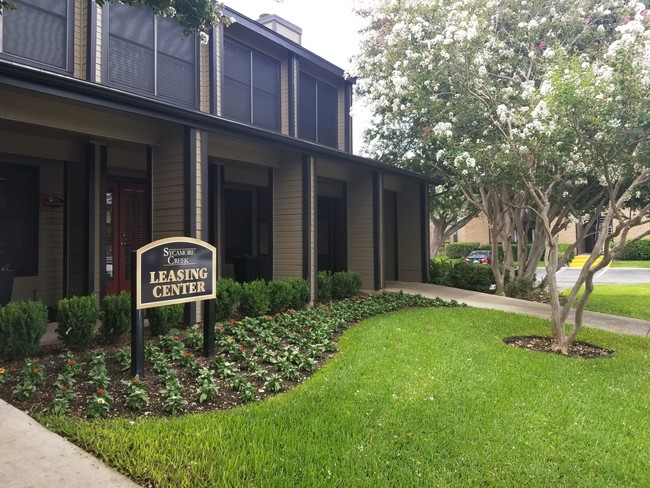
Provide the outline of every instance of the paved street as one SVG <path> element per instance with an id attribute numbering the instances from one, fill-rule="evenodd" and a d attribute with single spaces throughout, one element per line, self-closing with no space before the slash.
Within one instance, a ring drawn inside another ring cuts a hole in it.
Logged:
<path id="1" fill-rule="evenodd" d="M 595 275 L 594 283 L 599 284 L 650 284 L 650 269 L 605 268 Z M 573 286 L 580 272 L 580 268 L 572 268 L 564 267 L 558 273 L 558 284 L 561 289 Z M 545 268 L 537 268 L 537 279 L 540 280 L 547 274 Z"/>

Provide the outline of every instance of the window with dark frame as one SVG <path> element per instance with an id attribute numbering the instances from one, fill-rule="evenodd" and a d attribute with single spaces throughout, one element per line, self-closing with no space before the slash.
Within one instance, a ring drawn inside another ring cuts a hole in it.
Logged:
<path id="1" fill-rule="evenodd" d="M 0 50 L 2 54 L 16 58 L 27 63 L 72 72 L 72 45 L 71 36 L 74 7 L 74 0 L 12 0 L 17 8 L 14 10 L 4 9 L 0 18 L 0 22 L 2 37 L 0 44 Z"/>
<path id="2" fill-rule="evenodd" d="M 197 56 L 198 48 L 196 36 L 184 36 L 182 28 L 174 19 L 155 17 L 150 10 L 112 2 L 108 7 L 108 49 L 107 72 L 108 84 L 155 96 L 175 104 L 193 108 L 198 106 L 198 71 Z"/>
<path id="3" fill-rule="evenodd" d="M 20 165 L 0 162 L 0 230 L 0 268 L 6 266 L 15 272 L 15 276 L 34 276 L 38 274 L 39 196 L 39 167 L 24 165 Z"/>
<path id="4" fill-rule="evenodd" d="M 224 39 L 223 83 L 221 108 L 223 117 L 270 130 L 280 132 L 280 63 L 275 59 L 230 39 Z"/>
<path id="5" fill-rule="evenodd" d="M 336 88 L 301 72 L 299 79 L 298 135 L 301 138 L 332 147 L 338 147 L 338 92 Z"/>

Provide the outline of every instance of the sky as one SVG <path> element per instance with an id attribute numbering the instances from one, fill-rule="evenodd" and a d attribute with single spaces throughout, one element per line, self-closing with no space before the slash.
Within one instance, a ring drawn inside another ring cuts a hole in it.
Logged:
<path id="1" fill-rule="evenodd" d="M 352 72 L 350 59 L 358 50 L 358 31 L 362 25 L 361 20 L 353 12 L 355 5 L 360 4 L 361 0 L 329 0 L 325 1 L 301 0 L 223 0 L 226 5 L 252 19 L 257 20 L 261 14 L 277 14 L 292 23 L 302 28 L 302 46 L 345 70 Z M 365 109 L 359 103 L 355 101 L 353 125 L 353 145 L 355 153 L 359 153 L 362 146 L 361 140 L 361 133 L 368 123 L 369 115 Z"/>

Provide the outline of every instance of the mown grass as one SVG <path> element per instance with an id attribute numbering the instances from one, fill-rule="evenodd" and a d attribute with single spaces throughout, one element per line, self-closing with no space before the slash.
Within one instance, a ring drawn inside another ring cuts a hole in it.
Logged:
<path id="1" fill-rule="evenodd" d="M 547 321 L 489 310 L 465 309 L 414 309 L 365 320 L 345 333 L 339 344 L 341 352 L 305 384 L 289 392 L 256 404 L 229 411 L 161 419 L 102 421 L 80 421 L 49 416 L 40 420 L 142 484 L 149 479 L 156 487 L 271 486 L 555 486 L 589 487 L 622 486 L 650 486 L 650 340 L 583 328 L 580 339 L 615 350 L 613 358 L 589 360 L 525 351 L 502 343 L 505 336 L 549 333 Z"/>
<path id="2" fill-rule="evenodd" d="M 619 285 L 595 284 L 594 290 L 587 303 L 586 310 L 646 320 L 650 320 L 650 285 L 639 284 Z M 569 294 L 570 289 L 565 289 L 560 293 L 565 296 Z M 579 293 L 578 298 L 582 295 L 584 288 Z"/>
<path id="3" fill-rule="evenodd" d="M 614 261 L 610 264 L 612 268 L 650 268 L 650 261 Z"/>

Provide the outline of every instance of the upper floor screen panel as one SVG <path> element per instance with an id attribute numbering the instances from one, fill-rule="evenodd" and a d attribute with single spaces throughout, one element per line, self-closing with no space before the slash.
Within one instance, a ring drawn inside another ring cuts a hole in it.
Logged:
<path id="1" fill-rule="evenodd" d="M 16 10 L 5 9 L 0 17 L 0 51 L 5 56 L 24 63 L 68 72 L 72 72 L 72 44 L 73 12 L 74 4 L 73 0 L 12 0 L 16 6 Z"/>
<path id="2" fill-rule="evenodd" d="M 223 65 L 223 83 L 221 108 L 223 117 L 270 130 L 279 132 L 281 123 L 280 116 L 281 111 L 280 86 L 280 62 L 273 58 L 236 41 L 226 38 L 224 42 Z"/>
<path id="3" fill-rule="evenodd" d="M 175 104 L 193 108 L 198 107 L 198 45 L 196 36 L 184 36 L 181 28 L 173 19 L 155 17 L 151 11 L 145 8 L 138 8 L 116 3 L 108 5 L 107 25 L 107 47 L 104 51 L 106 55 L 107 83 L 127 90 L 155 96 Z"/>
<path id="4" fill-rule="evenodd" d="M 298 137 L 336 148 L 338 146 L 338 92 L 336 88 L 305 73 L 301 72 L 299 78 L 298 123 Z"/>

